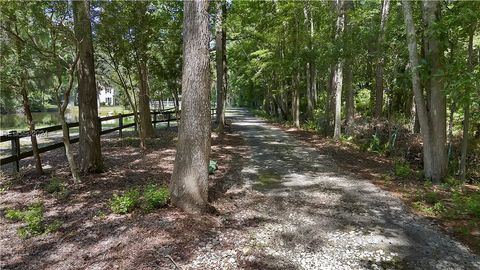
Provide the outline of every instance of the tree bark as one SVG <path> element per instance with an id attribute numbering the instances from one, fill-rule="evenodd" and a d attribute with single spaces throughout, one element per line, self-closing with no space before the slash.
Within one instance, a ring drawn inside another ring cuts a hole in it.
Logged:
<path id="1" fill-rule="evenodd" d="M 94 172 L 99 172 L 103 170 L 103 164 L 101 152 L 100 135 L 101 129 L 98 116 L 97 93 L 95 77 L 94 55 L 90 17 L 90 6 L 89 1 L 83 0 L 81 1 L 73 1 L 74 27 L 76 39 L 78 43 L 79 55 L 79 59 L 77 71 L 78 79 L 79 120 L 79 147 L 80 169 L 83 173 Z"/>
<path id="2" fill-rule="evenodd" d="M 471 104 L 469 88 L 467 90 L 466 97 L 466 101 L 464 107 L 463 131 L 463 135 L 461 148 L 460 169 L 460 177 L 463 182 L 466 178 L 466 171 L 467 173 L 466 165 L 468 150 L 468 145 L 470 122 L 470 102 Z M 475 29 L 473 26 L 469 32 L 468 51 L 468 68 L 469 72 L 473 72 L 474 68 L 474 63 L 473 40 Z"/>
<path id="3" fill-rule="evenodd" d="M 43 174 L 43 170 L 41 162 L 40 153 L 39 154 L 38 144 L 35 132 L 35 126 L 30 108 L 30 104 L 27 91 L 26 88 L 25 82 L 23 78 L 21 78 L 21 83 L 20 87 L 23 104 L 24 112 L 27 119 L 27 122 L 29 129 L 31 141 L 33 154 L 34 154 L 35 166 L 36 170 L 39 175 Z"/>
<path id="4" fill-rule="evenodd" d="M 80 183 L 81 179 L 71 146 L 70 140 L 69 129 L 65 116 L 66 109 L 67 109 L 71 91 L 73 85 L 75 73 L 75 68 L 77 64 L 79 55 L 78 52 L 74 61 L 69 68 L 68 73 L 69 79 L 67 87 L 63 93 L 63 101 L 60 100 L 60 90 L 62 87 L 62 73 L 57 74 L 58 84 L 55 93 L 57 98 L 57 102 L 58 112 L 60 117 L 62 129 L 62 137 L 64 145 L 65 152 L 72 176 L 74 183 Z"/>
<path id="5" fill-rule="evenodd" d="M 313 119 L 316 102 L 316 81 L 315 62 L 315 58 L 313 46 L 314 31 L 312 11 L 311 4 L 307 1 L 304 6 L 305 25 L 307 28 L 309 33 L 307 43 L 307 50 L 310 56 L 307 61 L 306 66 L 306 79 L 307 87 L 306 91 L 307 103 L 307 116 Z"/>
<path id="6" fill-rule="evenodd" d="M 208 210 L 208 170 L 210 147 L 210 125 L 211 121 L 210 110 L 209 30 L 208 13 L 208 0 L 189 1 L 184 0 L 184 34 L 183 54 L 182 99 L 182 120 L 179 126 L 179 133 L 175 163 L 170 187 L 173 205 L 179 207 L 188 212 L 202 212 Z"/>
<path id="7" fill-rule="evenodd" d="M 342 98 L 341 100 L 343 81 L 343 67 L 344 63 L 343 56 L 340 56 L 335 66 L 334 75 L 334 81 L 333 85 L 335 89 L 334 92 L 335 97 L 334 126 L 334 139 L 339 139 L 341 135 L 341 112 Z M 344 29 L 345 25 L 345 19 L 344 0 L 336 0 L 337 17 L 336 26 L 336 31 L 335 40 L 338 42 L 343 36 Z M 343 44 L 340 45 L 343 46 Z"/>
<path id="8" fill-rule="evenodd" d="M 292 117 L 295 127 L 300 128 L 300 96 L 299 81 L 299 77 L 300 75 L 301 74 L 297 73 L 293 76 L 292 81 L 292 85 L 293 89 L 292 96 Z"/>
<path id="9" fill-rule="evenodd" d="M 388 17 L 390 2 L 390 0 L 383 0 L 381 20 L 380 27 L 379 36 L 377 42 L 377 48 L 376 52 L 377 56 L 377 61 L 375 69 L 375 111 L 374 115 L 377 119 L 382 116 L 383 103 L 384 91 L 384 58 L 383 47 L 385 32 L 386 24 Z"/>
<path id="10" fill-rule="evenodd" d="M 352 134 L 352 127 L 354 120 L 354 114 L 355 110 L 354 103 L 354 93 L 352 81 L 353 81 L 352 62 L 352 60 L 349 56 L 346 60 L 345 65 L 345 84 L 347 96 L 346 99 L 346 118 L 347 126 L 345 134 L 350 135 Z"/>
<path id="11" fill-rule="evenodd" d="M 226 4 L 224 0 L 218 0 L 217 4 L 216 29 L 216 73 L 217 105 L 216 112 L 217 128 L 219 132 L 223 131 L 225 124 L 225 112 L 226 90 L 226 55 L 225 50 L 226 46 L 226 36 L 224 23 L 224 19 L 226 11 Z"/>
<path id="12" fill-rule="evenodd" d="M 419 71 L 418 72 L 419 62 L 417 52 L 416 34 L 411 7 L 411 2 L 407 0 L 403 0 L 402 3 L 404 11 L 407 34 L 410 64 L 412 71 L 412 82 L 416 108 L 420 124 L 423 141 L 423 149 L 424 171 L 426 178 L 438 183 L 447 175 L 446 130 L 446 101 L 445 97 L 441 92 L 443 85 L 441 74 L 430 74 L 429 86 L 427 98 L 431 100 L 426 100 L 421 87 Z M 437 38 L 433 34 L 431 28 L 438 18 L 439 6 L 439 2 L 435 2 L 425 1 L 423 4 L 426 27 L 426 59 L 430 64 L 430 72 L 434 71 L 439 72 L 443 67 L 441 61 L 442 57 Z M 431 105 L 428 111 L 427 104 Z"/>
<path id="13" fill-rule="evenodd" d="M 153 128 L 150 107 L 149 91 L 148 74 L 148 69 L 146 63 L 142 60 L 138 63 L 139 83 L 139 112 L 140 118 L 141 132 L 140 136 L 144 138 L 150 138 L 156 136 Z"/>

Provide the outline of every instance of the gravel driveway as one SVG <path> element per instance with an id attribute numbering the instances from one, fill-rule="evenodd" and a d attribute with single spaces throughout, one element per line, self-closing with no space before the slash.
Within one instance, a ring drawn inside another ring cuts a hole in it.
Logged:
<path id="1" fill-rule="evenodd" d="M 480 269 L 480 258 L 472 253 L 464 246 L 443 233 L 433 224 L 409 212 L 400 200 L 366 180 L 356 178 L 338 169 L 330 157 L 321 153 L 243 110 L 229 110 L 229 115 L 233 122 L 233 129 L 241 134 L 251 149 L 251 156 L 242 171 L 242 182 L 234 184 L 227 193 L 236 205 L 223 219 L 226 229 L 217 232 L 211 241 L 200 244 L 200 248 L 186 268 L 234 269 L 238 268 L 257 269 Z"/>

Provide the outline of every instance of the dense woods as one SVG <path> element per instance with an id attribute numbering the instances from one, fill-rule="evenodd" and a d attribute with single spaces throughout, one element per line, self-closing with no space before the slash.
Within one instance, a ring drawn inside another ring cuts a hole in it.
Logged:
<path id="1" fill-rule="evenodd" d="M 136 212 L 128 222 L 138 231 L 128 232 L 131 241 L 137 241 L 137 254 L 144 249 L 154 249 L 180 234 L 184 237 L 158 252 L 168 252 L 161 259 L 177 268 L 176 259 L 189 265 L 193 244 L 206 247 L 219 244 L 204 243 L 202 234 L 215 235 L 226 228 L 237 230 L 234 235 L 246 227 L 276 231 L 258 224 L 279 224 L 292 227 L 286 231 L 278 230 L 283 248 L 302 246 L 310 253 L 330 236 L 315 234 L 315 229 L 329 227 L 353 236 L 361 223 L 348 213 L 380 201 L 389 207 L 380 208 L 381 218 L 368 209 L 364 214 L 381 226 L 398 213 L 382 211 L 400 208 L 392 205 L 382 189 L 390 191 L 424 217 L 437 219 L 449 233 L 479 252 L 480 213 L 480 1 L 376 0 L 291 1 L 167 0 L 143 1 L 76 1 L 5 1 L 0 4 L 0 112 L 2 117 L 20 116 L 21 122 L 10 126 L 0 122 L 2 166 L 0 197 L 0 226 L 12 230 L 14 221 L 27 224 L 14 229 L 21 238 L 40 237 L 61 230 L 62 226 L 52 213 L 63 212 L 62 221 L 80 224 L 103 224 L 99 231 L 109 231 L 113 219 Z M 321 269 L 314 265 L 296 261 L 271 267 L 265 261 L 279 262 L 275 254 L 258 261 L 249 257 L 231 269 L 295 269 L 296 264 L 311 269 Z M 340 208 L 352 219 L 308 223 L 317 218 L 335 219 L 316 211 L 323 207 Z M 42 138 L 36 132 L 55 124 L 58 137 Z M 57 121 L 37 121 L 35 113 L 55 113 Z M 446 254 L 456 249 L 434 232 Z M 406 214 L 398 217 L 401 229 L 409 237 Z M 242 252 L 251 256 L 249 246 L 236 238 L 232 243 L 242 243 Z M 159 236 L 151 243 L 143 243 L 154 230 Z M 13 156 L 18 165 L 13 173 L 8 166 Z M 41 147 L 55 141 L 61 145 L 47 150 Z M 422 238 L 433 237 L 423 224 Z M 371 258 L 360 264 L 374 270 Z M 353 181 L 348 175 L 367 180 L 368 184 Z M 70 242 L 76 235 L 61 231 Z M 119 138 L 101 136 L 118 131 Z M 426 257 L 429 251 L 405 258 Z M 253 250 L 261 248 L 263 241 L 251 245 Z M 108 101 L 99 97 L 107 92 L 112 95 Z M 20 250 L 16 241 L 8 252 Z M 48 206 L 55 209 L 43 219 Z M 129 130 L 122 132 L 127 117 Z M 170 257 L 171 250 L 183 256 Z M 46 201 L 46 205 L 33 199 L 38 197 Z M 469 252 L 460 255 L 473 260 Z M 18 173 L 21 158 L 24 166 Z M 211 227 L 218 231 L 205 233 Z M 39 186 L 45 192 L 38 195 Z"/>
<path id="2" fill-rule="evenodd" d="M 417 133 L 419 124 L 423 145 L 423 166 L 426 179 L 439 183 L 449 175 L 470 175 L 470 180 L 477 179 L 478 151 L 478 104 L 473 104 L 472 100 L 478 100 L 479 86 L 478 60 L 480 56 L 478 26 L 478 4 L 473 1 L 452 2 L 426 1 L 384 1 L 283 2 L 241 2 L 232 4 L 227 21 L 229 42 L 228 50 L 230 83 L 234 104 L 253 107 L 278 120 L 289 121 L 294 125 L 315 129 L 328 136 L 358 139 L 361 125 L 372 124 L 370 136 L 380 136 L 381 144 L 395 144 L 396 136 Z M 410 153 L 399 153 L 399 149 L 392 148 L 394 154 L 405 159 Z M 469 141 L 474 142 L 469 149 Z"/>

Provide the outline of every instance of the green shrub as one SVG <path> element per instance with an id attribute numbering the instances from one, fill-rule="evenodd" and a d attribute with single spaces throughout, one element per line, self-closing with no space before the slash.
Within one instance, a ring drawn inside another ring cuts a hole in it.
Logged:
<path id="1" fill-rule="evenodd" d="M 45 189 L 48 193 L 54 193 L 62 191 L 65 187 L 64 183 L 58 178 L 56 177 L 52 177 L 48 183 L 46 184 Z"/>
<path id="2" fill-rule="evenodd" d="M 317 129 L 317 125 L 315 120 L 314 120 L 308 119 L 310 120 L 307 120 L 303 126 L 305 129 L 310 130 L 315 130 Z"/>
<path id="3" fill-rule="evenodd" d="M 34 203 L 29 206 L 26 210 L 20 210 L 10 209 L 6 211 L 5 216 L 6 218 L 17 221 L 22 221 L 27 224 L 17 230 L 17 234 L 24 239 L 43 234 L 53 232 L 59 229 L 63 224 L 59 221 L 55 221 L 50 224 L 45 224 L 44 219 L 44 209 L 42 203 Z"/>
<path id="4" fill-rule="evenodd" d="M 342 135 L 344 134 L 340 135 L 339 140 L 340 143 L 345 143 L 350 142 L 354 139 L 353 138 L 352 136 Z"/>
<path id="5" fill-rule="evenodd" d="M 474 216 L 478 218 L 480 218 L 480 194 L 475 194 L 465 199 L 465 209 L 467 213 Z"/>
<path id="6" fill-rule="evenodd" d="M 158 186 L 154 184 L 149 184 L 145 189 L 143 194 L 144 202 L 144 208 L 148 211 L 152 210 L 156 208 L 162 207 L 166 205 L 170 197 L 170 194 L 168 188 L 164 187 L 158 187 Z"/>
<path id="7" fill-rule="evenodd" d="M 404 178 L 410 176 L 411 172 L 412 172 L 408 162 L 401 160 L 396 160 L 394 163 L 394 172 L 395 176 Z"/>
<path id="8" fill-rule="evenodd" d="M 424 194 L 424 198 L 425 202 L 426 202 L 433 205 L 440 201 L 440 199 L 439 194 L 433 191 L 428 191 Z"/>
<path id="9" fill-rule="evenodd" d="M 443 203 L 440 201 L 436 202 L 433 206 L 433 208 L 432 206 L 434 212 L 441 213 L 445 211 L 445 207 Z"/>
<path id="10" fill-rule="evenodd" d="M 116 193 L 114 193 L 112 198 L 110 202 L 110 206 L 112 211 L 117 214 L 125 214 L 131 212 L 138 204 L 140 195 L 138 191 L 134 189 L 132 189 L 120 195 Z"/>
<path id="11" fill-rule="evenodd" d="M 52 177 L 48 183 L 46 184 L 45 189 L 48 193 L 53 194 L 58 199 L 66 199 L 70 195 L 70 191 L 67 189 L 66 185 L 61 179 L 56 177 Z"/>
<path id="12" fill-rule="evenodd" d="M 368 148 L 368 150 L 377 153 L 381 153 L 383 150 L 382 143 L 381 145 L 380 137 L 376 134 L 374 134 L 370 140 Z"/>
<path id="13" fill-rule="evenodd" d="M 209 161 L 208 170 L 209 174 L 214 174 L 217 169 L 218 171 L 218 166 L 217 161 L 213 160 L 211 160 Z"/>

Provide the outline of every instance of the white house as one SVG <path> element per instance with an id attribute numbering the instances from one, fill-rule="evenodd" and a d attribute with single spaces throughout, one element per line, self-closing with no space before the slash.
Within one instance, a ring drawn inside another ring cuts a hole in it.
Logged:
<path id="1" fill-rule="evenodd" d="M 116 105 L 117 103 L 115 89 L 112 87 L 99 84 L 97 89 L 99 90 L 98 93 L 98 99 L 99 105 L 112 106 Z"/>

